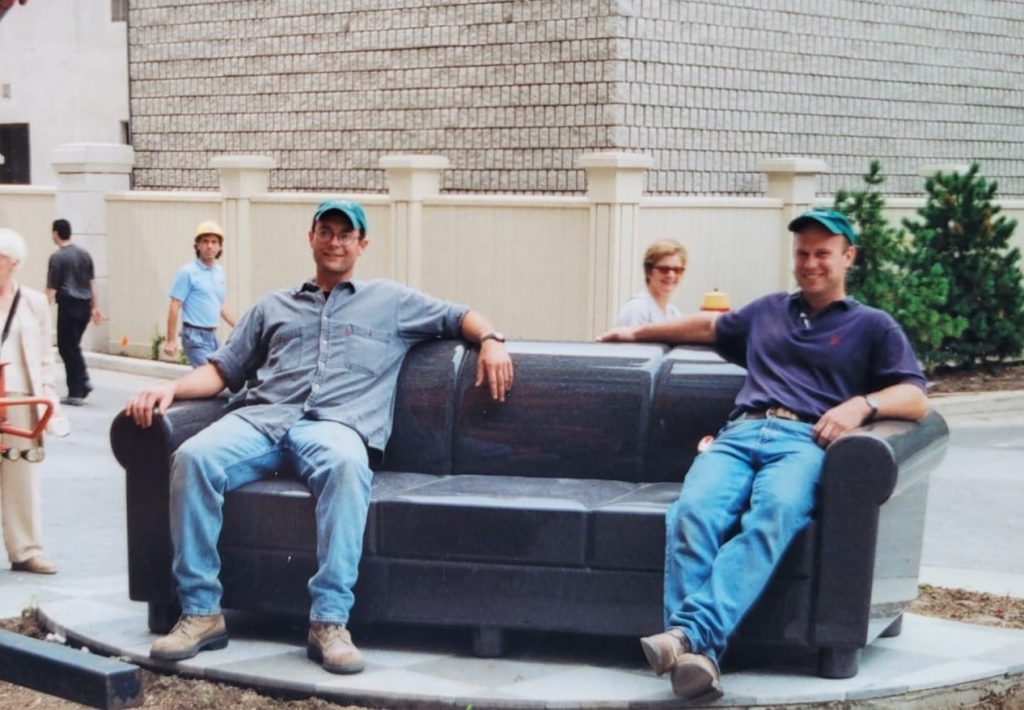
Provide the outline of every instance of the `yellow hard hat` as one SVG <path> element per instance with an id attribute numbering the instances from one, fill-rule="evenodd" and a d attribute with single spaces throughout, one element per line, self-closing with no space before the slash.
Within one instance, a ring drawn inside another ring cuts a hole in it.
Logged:
<path id="1" fill-rule="evenodd" d="M 224 237 L 223 230 L 217 222 L 211 220 L 207 220 L 200 223 L 196 228 L 195 238 L 197 239 L 204 235 L 211 234 L 219 237 L 223 240 Z"/>

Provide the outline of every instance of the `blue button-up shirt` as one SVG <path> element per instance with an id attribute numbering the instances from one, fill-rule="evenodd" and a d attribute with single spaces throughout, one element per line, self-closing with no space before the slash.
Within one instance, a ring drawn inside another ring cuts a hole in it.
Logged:
<path id="1" fill-rule="evenodd" d="M 756 411 L 779 405 L 806 417 L 817 418 L 829 409 L 855 396 L 869 393 L 897 384 L 911 384 L 926 390 L 926 381 L 903 331 L 890 315 L 849 298 L 832 303 L 814 318 L 799 294 L 776 293 L 758 299 L 738 310 L 726 313 L 716 318 L 716 348 L 723 357 L 747 369 L 747 378 L 736 398 L 736 414 L 742 411 Z"/>
<path id="2" fill-rule="evenodd" d="M 264 297 L 245 314 L 224 346 L 209 357 L 233 392 L 247 385 L 243 406 L 235 412 L 274 441 L 281 439 L 291 425 L 301 418 L 336 421 L 357 431 L 369 447 L 383 451 L 390 434 L 396 385 L 403 357 L 414 344 L 437 337 L 458 338 L 467 307 L 438 300 L 390 280 L 342 282 L 326 295 L 311 281 L 295 289 L 272 292 Z"/>
<path id="3" fill-rule="evenodd" d="M 219 324 L 222 305 L 226 298 L 226 278 L 222 267 L 217 262 L 208 267 L 198 258 L 180 268 L 170 290 L 170 297 L 182 302 L 182 321 L 194 326 L 214 328 Z"/>

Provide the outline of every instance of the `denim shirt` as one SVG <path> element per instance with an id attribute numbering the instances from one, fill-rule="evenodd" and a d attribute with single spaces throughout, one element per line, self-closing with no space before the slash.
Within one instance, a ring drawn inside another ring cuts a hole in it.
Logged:
<path id="1" fill-rule="evenodd" d="M 312 281 L 294 289 L 273 292 L 264 297 L 245 314 L 225 344 L 210 357 L 233 393 L 247 385 L 242 407 L 235 412 L 275 442 L 281 439 L 291 425 L 301 418 L 335 421 L 355 429 L 370 448 L 383 451 L 390 434 L 397 379 L 405 354 L 414 344 L 437 337 L 454 338 L 461 336 L 461 321 L 469 308 L 436 299 L 390 280 L 341 282 L 327 296 Z"/>

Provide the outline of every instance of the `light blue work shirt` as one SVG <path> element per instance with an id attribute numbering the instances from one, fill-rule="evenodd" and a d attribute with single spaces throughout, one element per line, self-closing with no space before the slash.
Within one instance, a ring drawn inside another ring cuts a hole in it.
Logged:
<path id="1" fill-rule="evenodd" d="M 391 431 L 394 398 L 400 368 L 407 350 L 423 340 L 461 337 L 461 322 L 469 307 L 435 299 L 391 280 L 342 282 L 327 295 L 311 281 L 293 289 L 272 292 L 261 299 L 242 318 L 224 346 L 209 357 L 234 393 L 247 384 L 243 406 L 235 412 L 276 443 L 299 418 L 336 421 L 357 431 L 369 447 L 383 452 Z"/>
<path id="2" fill-rule="evenodd" d="M 208 267 L 198 258 L 179 269 L 170 291 L 170 297 L 182 301 L 181 314 L 182 322 L 194 326 L 205 328 L 216 328 L 219 324 L 222 305 L 226 298 L 226 280 L 223 268 L 216 262 Z"/>

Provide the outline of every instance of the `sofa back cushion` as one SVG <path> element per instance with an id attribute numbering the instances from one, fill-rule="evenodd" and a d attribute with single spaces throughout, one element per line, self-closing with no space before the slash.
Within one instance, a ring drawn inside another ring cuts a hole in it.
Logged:
<path id="1" fill-rule="evenodd" d="M 405 360 L 396 395 L 393 433 L 381 468 L 394 471 L 413 471 L 443 475 L 456 474 L 575 478 L 640 482 L 681 480 L 703 436 L 714 433 L 724 423 L 743 378 L 743 370 L 727 364 L 708 348 L 670 348 L 656 344 L 619 344 L 516 341 L 507 345 L 515 366 L 515 379 L 511 394 L 503 405 L 492 401 L 486 386 L 474 387 L 477 351 L 458 341 L 436 341 L 413 348 Z"/>

